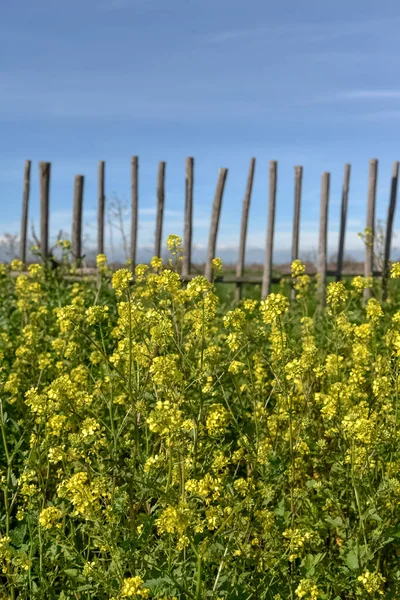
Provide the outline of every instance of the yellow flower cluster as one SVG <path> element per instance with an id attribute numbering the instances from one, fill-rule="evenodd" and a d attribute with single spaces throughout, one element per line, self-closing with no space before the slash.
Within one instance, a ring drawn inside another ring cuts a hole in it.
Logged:
<path id="1" fill-rule="evenodd" d="M 135 577 L 125 578 L 123 584 L 121 591 L 121 598 L 133 597 L 134 598 L 148 598 L 151 591 L 147 588 L 143 587 L 143 582 L 142 578 L 138 576 L 133 576 Z"/>
<path id="2" fill-rule="evenodd" d="M 343 283 L 341 282 L 330 282 L 327 288 L 327 293 L 326 302 L 335 313 L 338 308 L 341 308 L 348 298 L 348 293 Z"/>
<path id="3" fill-rule="evenodd" d="M 289 302 L 287 298 L 281 294 L 270 293 L 266 300 L 262 301 L 260 307 L 261 312 L 264 323 L 269 324 L 273 324 L 288 311 L 289 307 Z"/>
<path id="4" fill-rule="evenodd" d="M 39 516 L 39 522 L 41 526 L 45 529 L 50 529 L 54 527 L 61 528 L 62 526 L 61 520 L 62 518 L 62 511 L 53 506 L 51 506 L 42 510 Z"/>
<path id="5" fill-rule="evenodd" d="M 263 300 L 247 298 L 237 304 L 220 297 L 219 286 L 199 275 L 184 283 L 179 276 L 180 237 L 170 235 L 166 245 L 176 260 L 154 257 L 149 265 L 120 269 L 111 276 L 104 254 L 97 257 L 99 277 L 76 282 L 48 270 L 46 265 L 31 265 L 28 274 L 20 274 L 21 264 L 3 267 L 0 291 L 0 430 L 0 496 L 0 598 L 82 596 L 108 598 L 250 598 L 261 594 L 279 600 L 290 598 L 313 600 L 335 597 L 399 597 L 397 528 L 400 503 L 400 414 L 398 404 L 400 385 L 400 295 L 396 281 L 387 281 L 388 303 L 376 280 L 369 300 L 362 297 L 373 281 L 360 277 L 328 285 L 326 309 L 316 307 L 315 284 L 301 261 L 293 261 L 290 277 Z M 216 258 L 213 274 L 223 266 Z"/>
<path id="6" fill-rule="evenodd" d="M 225 432 L 230 420 L 229 414 L 225 407 L 219 404 L 212 404 L 209 409 L 206 421 L 206 426 L 208 431 L 210 435 L 214 436 L 223 435 Z"/>
<path id="7" fill-rule="evenodd" d="M 182 251 L 182 239 L 177 235 L 172 234 L 168 236 L 167 241 L 167 247 L 171 254 L 176 255 Z"/>
<path id="8" fill-rule="evenodd" d="M 115 291 L 117 296 L 120 297 L 127 291 L 130 284 L 133 279 L 132 272 L 126 268 L 122 268 L 115 272 L 112 276 L 112 286 Z"/>
<path id="9" fill-rule="evenodd" d="M 308 579 L 302 579 L 297 587 L 295 592 L 297 597 L 306 600 L 317 600 L 318 597 L 320 597 L 320 593 L 316 584 L 312 580 Z"/>
<path id="10" fill-rule="evenodd" d="M 94 306 L 89 307 L 86 311 L 87 320 L 90 325 L 99 324 L 103 322 L 108 316 L 109 307 L 107 306 L 94 305 Z"/>
<path id="11" fill-rule="evenodd" d="M 366 569 L 363 574 L 358 577 L 358 581 L 362 584 L 362 586 L 368 594 L 372 595 L 376 593 L 379 595 L 384 596 L 384 592 L 383 587 L 386 580 L 378 571 L 373 573 Z"/>
<path id="12" fill-rule="evenodd" d="M 400 278 L 400 262 L 395 262 L 397 263 L 393 263 L 390 274 L 391 278 L 395 278 L 396 279 Z"/>

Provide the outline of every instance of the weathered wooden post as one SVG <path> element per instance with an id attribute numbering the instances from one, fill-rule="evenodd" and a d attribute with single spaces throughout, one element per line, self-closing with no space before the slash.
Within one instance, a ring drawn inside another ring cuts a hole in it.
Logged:
<path id="1" fill-rule="evenodd" d="M 245 262 L 245 256 L 247 235 L 248 221 L 251 198 L 254 176 L 256 160 L 255 158 L 251 158 L 249 169 L 245 194 L 243 200 L 242 215 L 239 250 L 236 274 L 237 278 L 242 278 L 244 274 Z M 235 296 L 235 301 L 239 303 L 242 293 L 242 282 L 240 281 L 236 283 Z"/>
<path id="2" fill-rule="evenodd" d="M 277 161 L 270 161 L 269 174 L 270 174 L 269 193 L 269 203 L 268 214 L 265 257 L 264 270 L 262 285 L 262 298 L 264 299 L 269 295 L 272 275 L 273 249 L 274 230 L 275 222 L 275 214 L 277 185 Z"/>
<path id="3" fill-rule="evenodd" d="M 341 217 L 338 248 L 337 265 L 336 281 L 340 281 L 342 277 L 344 251 L 345 235 L 347 216 L 348 199 L 349 191 L 350 180 L 351 164 L 345 164 L 344 171 L 344 177 L 342 190 L 341 213 Z"/>
<path id="4" fill-rule="evenodd" d="M 40 251 L 44 262 L 48 259 L 49 228 L 49 204 L 50 186 L 51 162 L 40 162 L 39 165 L 40 200 L 41 209 L 40 220 Z"/>
<path id="5" fill-rule="evenodd" d="M 192 238 L 193 204 L 194 172 L 194 158 L 190 157 L 186 157 L 185 174 L 185 204 L 184 227 L 183 252 L 182 271 L 182 276 L 187 278 L 190 274 L 191 266 Z"/>
<path id="6" fill-rule="evenodd" d="M 137 257 L 137 244 L 138 222 L 138 156 L 133 156 L 131 159 L 131 242 L 130 251 L 131 267 L 133 271 L 135 270 Z"/>
<path id="7" fill-rule="evenodd" d="M 84 175 L 76 175 L 74 183 L 73 217 L 72 230 L 72 242 L 71 247 L 73 256 L 77 266 L 81 266 L 82 254 L 82 221 L 83 201 L 84 179 Z"/>
<path id="8" fill-rule="evenodd" d="M 155 244 L 155 256 L 161 257 L 162 247 L 162 240 L 163 220 L 165 197 L 165 172 L 166 162 L 160 162 L 158 170 L 157 191 L 157 212 L 156 221 Z"/>
<path id="9" fill-rule="evenodd" d="M 217 237 L 224 189 L 228 171 L 225 167 L 219 170 L 218 180 L 213 203 L 210 228 L 208 246 L 208 251 L 205 272 L 205 276 L 208 281 L 212 281 L 212 262 L 215 257 Z"/>
<path id="10" fill-rule="evenodd" d="M 28 214 L 29 212 L 30 180 L 31 168 L 31 160 L 25 160 L 24 177 L 23 201 L 22 212 L 21 226 L 20 247 L 20 259 L 25 265 L 26 261 L 27 241 Z"/>
<path id="11" fill-rule="evenodd" d="M 364 275 L 367 278 L 373 276 L 374 265 L 373 260 L 374 253 L 375 221 L 376 189 L 377 189 L 378 163 L 378 159 L 371 159 L 369 165 L 369 181 L 368 188 L 367 211 L 366 229 Z M 368 300 L 371 296 L 371 292 L 370 288 L 364 289 L 364 297 Z"/>
<path id="12" fill-rule="evenodd" d="M 392 170 L 391 185 L 390 196 L 388 210 L 387 224 L 385 242 L 382 284 L 383 290 L 383 299 L 387 300 L 387 286 L 389 274 L 389 269 L 391 248 L 393 224 L 396 206 L 399 171 L 399 162 L 394 162 Z"/>
<path id="13" fill-rule="evenodd" d="M 295 166 L 295 181 L 294 204 L 293 232 L 292 235 L 292 255 L 291 257 L 292 263 L 299 258 L 299 245 L 300 223 L 301 196 L 302 190 L 303 166 Z M 294 300 L 295 296 L 295 290 L 292 286 L 291 291 L 291 300 Z"/>
<path id="14" fill-rule="evenodd" d="M 104 228 L 105 206 L 105 161 L 101 160 L 100 159 L 98 167 L 98 231 L 97 250 L 97 254 L 104 254 Z"/>
<path id="15" fill-rule="evenodd" d="M 319 292 L 319 299 L 322 306 L 325 302 L 326 281 L 327 261 L 327 239 L 328 217 L 330 182 L 330 173 L 324 172 L 322 175 L 320 203 L 320 221 L 319 238 L 318 261 L 318 272 L 319 280 L 318 284 Z"/>

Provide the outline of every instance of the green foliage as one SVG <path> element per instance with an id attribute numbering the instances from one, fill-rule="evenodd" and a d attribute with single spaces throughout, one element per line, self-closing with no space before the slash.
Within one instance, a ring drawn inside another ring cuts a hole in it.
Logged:
<path id="1" fill-rule="evenodd" d="M 67 252 L 58 270 L 32 266 L 28 276 L 0 267 L 0 359 L 1 413 L 0 475 L 3 499 L 0 505 L 0 597 L 16 599 L 119 599 L 123 598 L 245 600 L 398 598 L 400 594 L 400 463 L 399 406 L 400 317 L 398 283 L 391 280 L 387 304 L 365 300 L 362 293 L 372 282 L 362 279 L 327 286 L 327 310 L 316 310 L 314 285 L 298 261 L 292 270 L 297 299 L 289 307 L 287 283 L 262 302 L 247 298 L 234 308 L 218 298 L 215 286 L 200 276 L 183 286 L 177 273 L 180 243 L 176 236 L 169 241 L 174 258 L 165 267 L 159 259 L 137 267 L 133 283 L 128 268 L 110 274 L 105 256 L 99 257 L 99 279 L 71 281 Z"/>

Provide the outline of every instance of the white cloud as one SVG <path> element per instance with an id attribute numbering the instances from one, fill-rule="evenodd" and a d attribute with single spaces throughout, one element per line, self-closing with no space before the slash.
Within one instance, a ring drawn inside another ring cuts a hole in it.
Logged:
<path id="1" fill-rule="evenodd" d="M 392 27 L 399 23 L 400 19 L 397 17 L 383 17 L 379 19 L 361 19 L 350 21 L 320 22 L 315 23 L 301 22 L 280 24 L 276 23 L 260 24 L 250 28 L 220 30 L 204 36 L 202 38 L 205 43 L 216 44 L 228 42 L 244 38 L 250 38 L 257 39 L 261 36 L 275 39 L 280 38 L 287 38 L 288 42 L 297 42 L 302 38 L 308 43 L 324 43 L 345 37 L 370 33 L 375 34 L 385 30 L 388 25 Z"/>
<path id="2" fill-rule="evenodd" d="M 220 44 L 228 42 L 251 37 L 255 37 L 262 33 L 265 34 L 266 32 L 266 27 L 262 28 L 238 29 L 224 30 L 207 35 L 202 38 L 204 43 L 213 45 L 214 44 Z"/>
<path id="3" fill-rule="evenodd" d="M 164 4 L 159 1 L 155 0 L 102 0 L 97 3 L 96 7 L 99 12 L 113 12 L 134 9 L 136 13 L 137 11 L 158 10 L 162 9 Z"/>
<path id="4" fill-rule="evenodd" d="M 382 90 L 376 89 L 378 90 L 355 90 L 344 92 L 339 93 L 335 95 L 335 99 L 351 100 L 353 99 L 358 100 L 366 99 L 364 100 L 387 99 L 400 99 L 400 90 L 392 90 L 386 89 Z"/>

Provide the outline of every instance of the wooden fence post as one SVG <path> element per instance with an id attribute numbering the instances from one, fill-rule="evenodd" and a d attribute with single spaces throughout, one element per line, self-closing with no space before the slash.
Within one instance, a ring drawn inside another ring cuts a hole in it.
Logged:
<path id="1" fill-rule="evenodd" d="M 190 157 L 186 157 L 185 176 L 185 205 L 184 228 L 182 275 L 186 277 L 190 275 L 191 265 L 192 237 L 192 222 L 193 200 L 194 176 L 194 158 Z"/>
<path id="2" fill-rule="evenodd" d="M 21 226 L 20 247 L 20 259 L 25 265 L 26 261 L 27 241 L 28 214 L 29 210 L 30 182 L 31 164 L 31 160 L 25 160 L 24 177 L 23 201 L 22 212 Z"/>
<path id="3" fill-rule="evenodd" d="M 242 216 L 238 260 L 236 272 L 237 277 L 243 277 L 245 265 L 245 255 L 247 235 L 248 220 L 250 205 L 254 176 L 256 160 L 255 158 L 251 158 L 248 175 L 247 183 L 244 198 L 243 197 Z M 235 301 L 239 303 L 242 293 L 242 283 L 237 281 L 235 292 Z"/>
<path id="4" fill-rule="evenodd" d="M 344 177 L 342 190 L 341 213 L 341 217 L 339 237 L 338 251 L 337 262 L 337 270 L 336 281 L 340 281 L 342 277 L 344 251 L 345 235 L 347 216 L 348 199 L 349 191 L 350 180 L 351 166 L 350 164 L 345 164 L 344 171 Z"/>
<path id="5" fill-rule="evenodd" d="M 371 159 L 369 165 L 369 181 L 368 188 L 367 211 L 366 230 L 367 228 L 365 251 L 364 276 L 367 278 L 373 276 L 373 266 L 374 268 L 373 259 L 374 242 L 375 228 L 375 214 L 376 196 L 378 167 L 378 159 Z M 364 290 L 364 297 L 368 300 L 371 296 L 371 290 L 368 288 Z"/>
<path id="6" fill-rule="evenodd" d="M 270 179 L 269 182 L 269 202 L 267 226 L 266 247 L 264 269 L 262 287 L 262 298 L 264 299 L 268 296 L 270 289 L 272 273 L 273 251 L 274 228 L 275 222 L 276 193 L 277 191 L 277 161 L 270 161 L 269 170 Z"/>
<path id="7" fill-rule="evenodd" d="M 164 211 L 165 193 L 165 170 L 166 162 L 160 162 L 158 170 L 157 191 L 157 215 L 156 220 L 155 243 L 155 256 L 161 257 L 162 249 L 162 240 L 163 218 Z"/>
<path id="8" fill-rule="evenodd" d="M 393 224 L 397 198 L 397 194 L 399 171 L 399 162 L 394 162 L 392 170 L 390 200 L 389 201 L 386 234 L 385 239 L 384 259 L 382 285 L 383 289 L 383 299 L 387 300 L 387 285 L 389 274 L 389 267 L 391 248 Z"/>
<path id="9" fill-rule="evenodd" d="M 207 261 L 205 268 L 205 276 L 208 281 L 212 281 L 212 262 L 215 257 L 217 237 L 223 194 L 228 171 L 225 167 L 219 170 L 217 185 L 213 202 L 212 212 L 209 236 Z"/>
<path id="10" fill-rule="evenodd" d="M 105 201 L 105 161 L 101 160 L 100 159 L 98 167 L 98 235 L 97 254 L 104 254 L 104 223 Z"/>
<path id="11" fill-rule="evenodd" d="M 49 228 L 49 204 L 50 186 L 51 162 L 39 162 L 39 169 L 40 191 L 40 203 L 41 207 L 40 224 L 40 252 L 44 261 L 48 259 Z"/>
<path id="12" fill-rule="evenodd" d="M 131 245 L 130 249 L 131 267 L 134 272 L 136 266 L 137 248 L 138 217 L 138 156 L 133 156 L 131 159 Z"/>
<path id="13" fill-rule="evenodd" d="M 300 223 L 300 219 L 301 197 L 302 190 L 303 166 L 295 166 L 295 182 L 294 205 L 293 234 L 292 232 L 292 256 L 291 258 L 292 262 L 298 259 L 299 255 L 299 243 Z M 295 296 L 295 290 L 292 286 L 291 291 L 291 299 L 294 300 Z"/>
<path id="14" fill-rule="evenodd" d="M 74 183 L 73 217 L 72 230 L 72 242 L 71 246 L 73 257 L 77 266 L 80 266 L 82 258 L 82 217 L 83 201 L 84 179 L 84 175 L 76 175 Z"/>
<path id="15" fill-rule="evenodd" d="M 319 290 L 319 299 L 322 306 L 325 302 L 326 277 L 327 265 L 327 239 L 328 217 L 330 182 L 330 173 L 324 172 L 322 175 L 320 205 L 320 221 L 319 238 L 318 261 L 318 272 L 319 280 L 318 284 Z"/>

